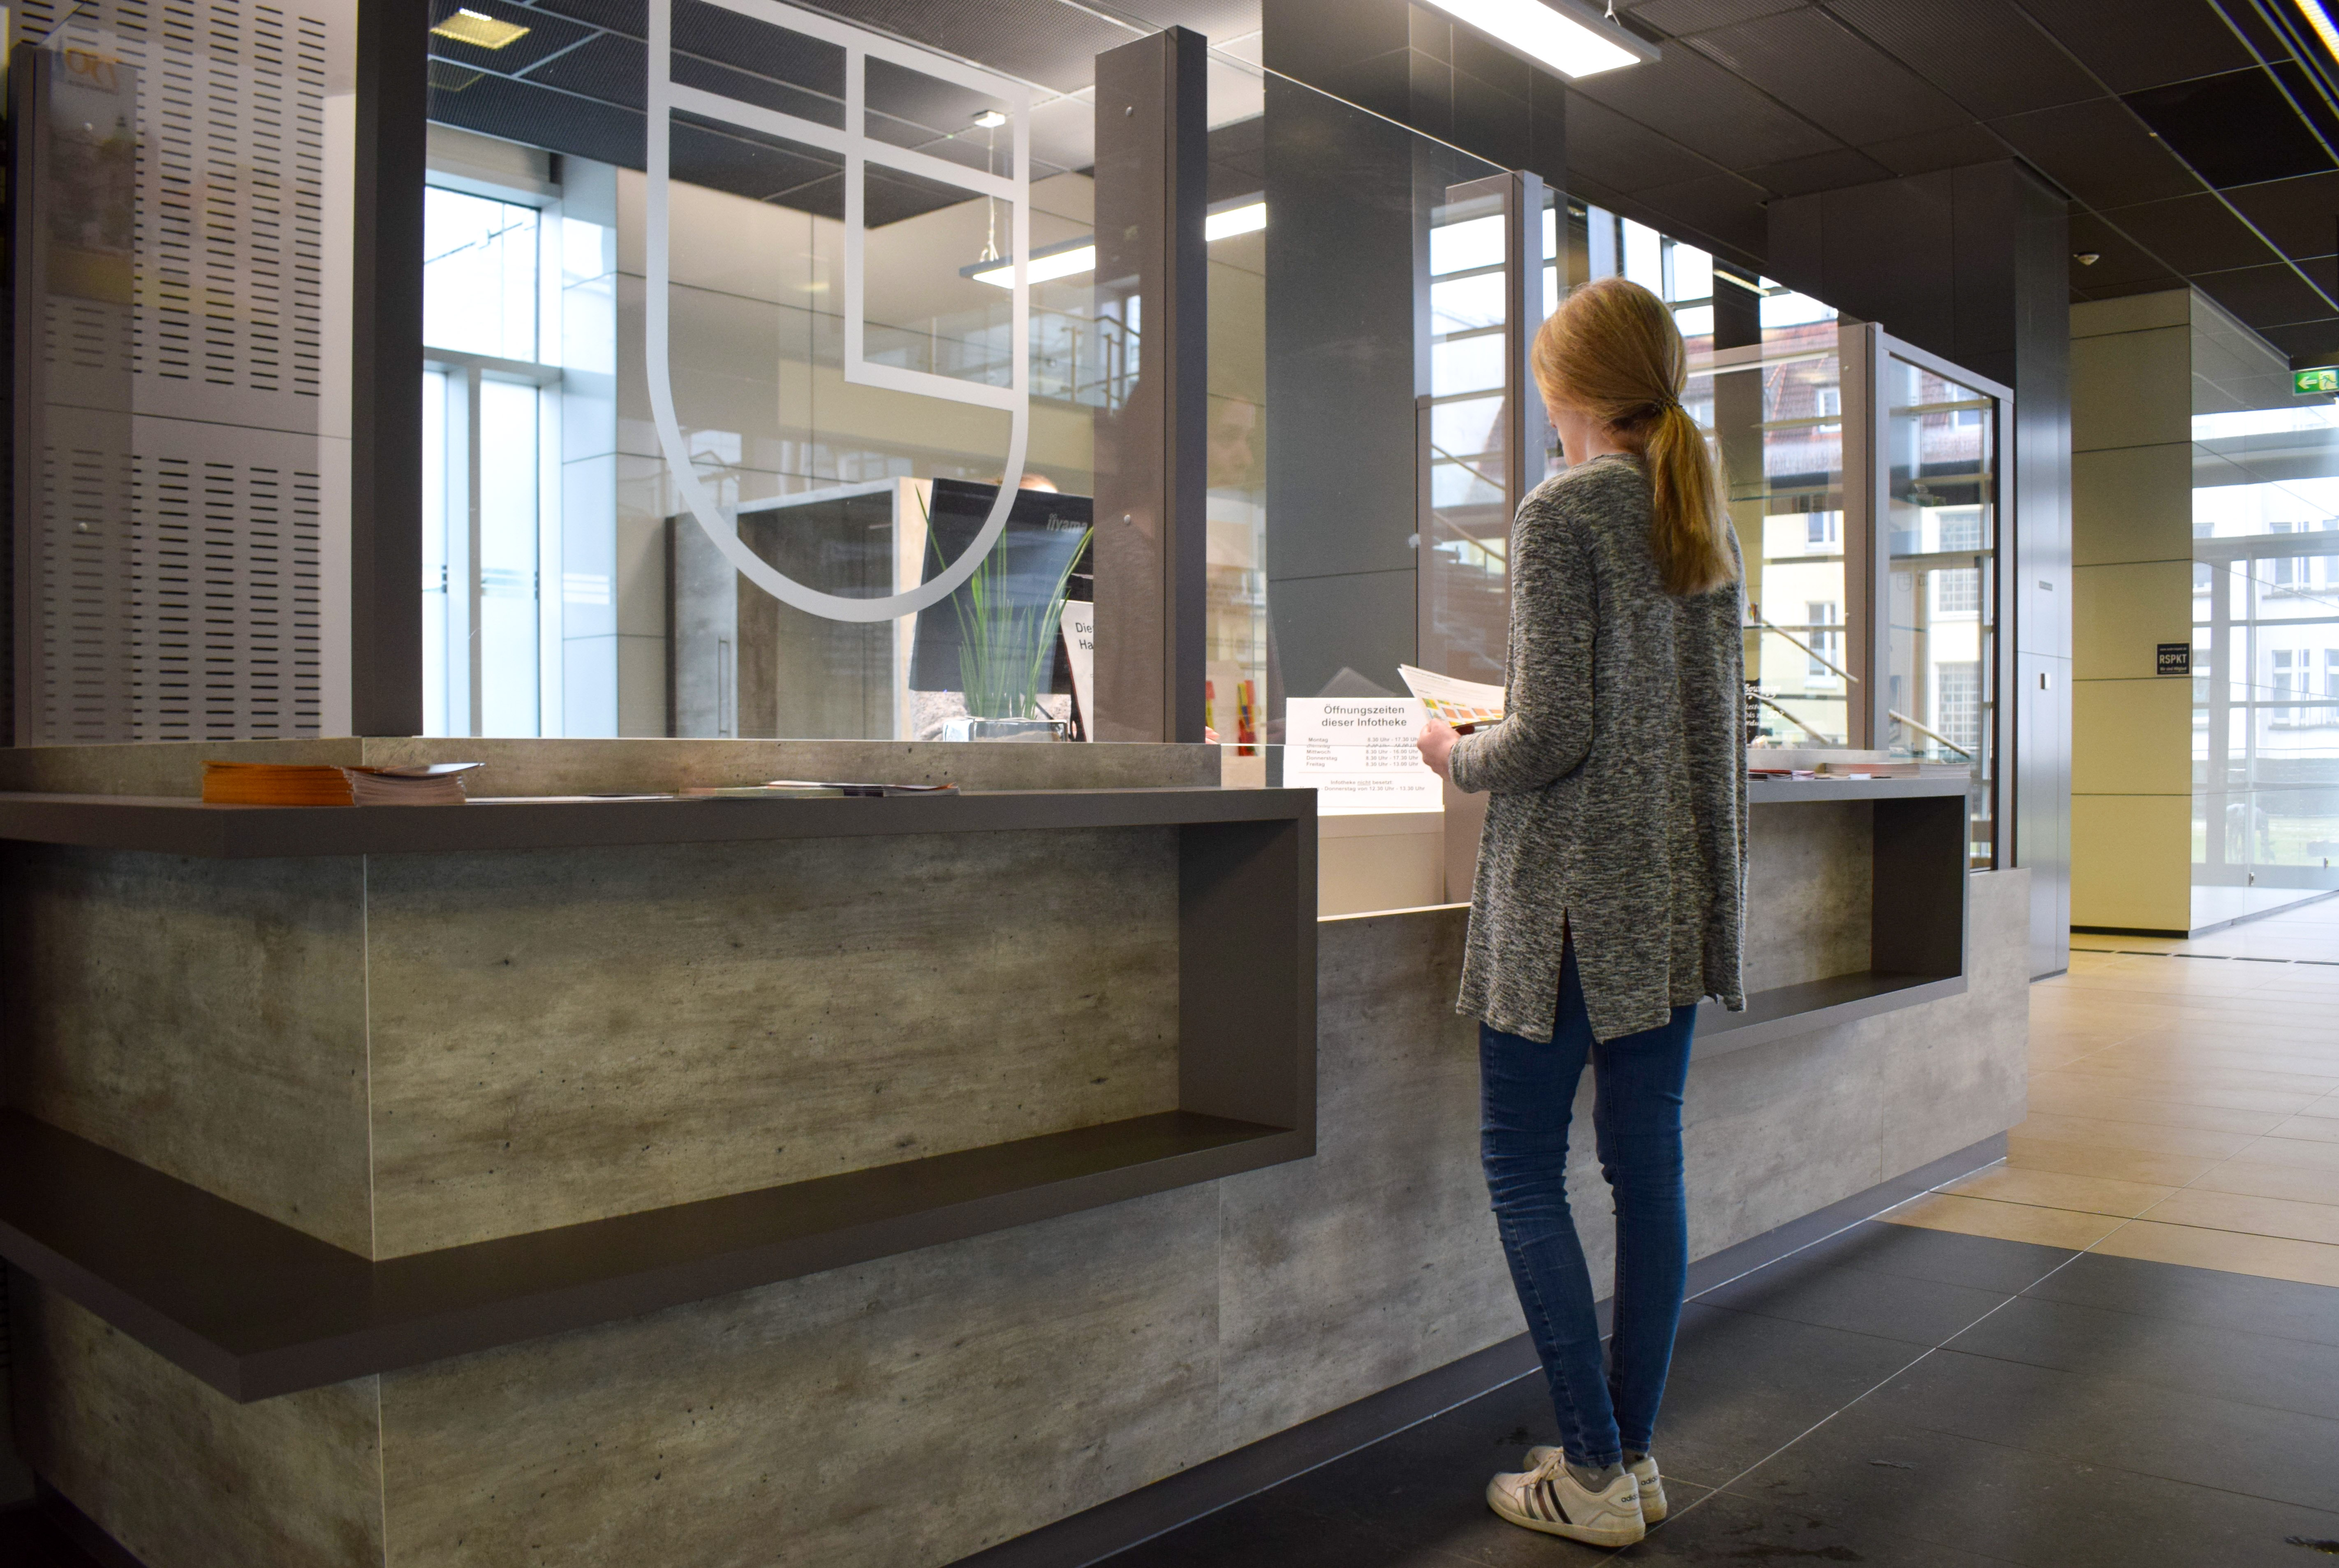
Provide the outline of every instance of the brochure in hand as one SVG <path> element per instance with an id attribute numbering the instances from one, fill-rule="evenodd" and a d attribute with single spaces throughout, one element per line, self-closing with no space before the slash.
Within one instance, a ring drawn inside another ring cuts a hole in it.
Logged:
<path id="1" fill-rule="evenodd" d="M 1413 695 L 1421 702 L 1429 714 L 1463 735 L 1502 721 L 1505 694 L 1502 686 L 1457 679 L 1401 664 L 1397 671 Z"/>

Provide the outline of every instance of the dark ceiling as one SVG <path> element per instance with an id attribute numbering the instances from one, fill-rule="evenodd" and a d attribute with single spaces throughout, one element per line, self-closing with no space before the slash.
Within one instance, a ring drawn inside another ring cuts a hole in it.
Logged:
<path id="1" fill-rule="evenodd" d="M 1568 116 L 1569 189 L 1743 263 L 1762 266 L 1770 200 L 1999 159 L 2023 159 L 2071 198 L 2072 297 L 2091 300 L 2195 283 L 2301 364 L 2339 360 L 2339 127 L 2331 64 L 2305 38 L 2291 0 L 1618 0 L 1633 26 L 1663 41 L 1663 59 L 1574 84 Z M 432 117 L 494 135 L 641 166 L 645 0 L 460 0 L 532 28 L 521 43 L 495 53 L 434 37 Z M 1260 0 L 828 0 L 819 8 L 990 64 L 1059 94 L 1087 86 L 1096 54 L 1157 26 L 1180 22 L 1221 43 L 1258 28 Z M 839 62 L 699 0 L 676 0 L 676 79 L 840 124 Z M 676 122 L 676 173 L 686 179 L 819 212 L 841 212 L 838 173 L 826 156 L 732 129 Z M 873 105 L 892 112 L 884 135 L 948 155 L 967 156 L 967 103 L 958 94 L 903 91 L 883 102 L 873 75 Z M 955 189 L 880 176 L 871 191 L 873 222 L 962 199 Z"/>
<path id="2" fill-rule="evenodd" d="M 2303 365 L 2339 359 L 2339 115 L 2333 111 L 2328 63 L 2290 31 L 2290 0 L 1620 0 L 1636 25 L 1666 40 L 1663 60 L 1574 84 L 1568 123 L 1571 190 L 1752 265 L 1763 261 L 1768 200 L 2013 156 L 2027 162 L 2070 196 L 2073 299 L 2095 299 L 2195 284 Z"/>

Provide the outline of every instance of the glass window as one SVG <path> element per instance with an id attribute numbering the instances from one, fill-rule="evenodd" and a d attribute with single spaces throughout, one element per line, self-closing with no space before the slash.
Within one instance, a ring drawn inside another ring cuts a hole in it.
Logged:
<path id="1" fill-rule="evenodd" d="M 588 363 L 587 377 L 612 359 L 614 344 L 592 341 L 593 311 L 571 323 L 564 312 L 576 273 L 597 260 L 590 224 L 567 225 L 557 198 L 542 207 L 433 185 L 425 191 L 424 577 L 424 733 L 519 736 L 564 734 L 558 615 L 544 614 L 542 587 L 549 573 L 557 578 L 563 418 L 561 358 L 572 349 Z M 441 131 L 433 136 L 434 156 L 448 160 L 468 150 Z M 580 421 L 596 407 L 588 394 L 576 410 Z"/>
<path id="2" fill-rule="evenodd" d="M 2219 332 L 2213 317 L 2196 321 L 2196 360 L 2248 367 L 2212 383 L 2196 377 L 2193 425 L 2195 878 L 2196 888 L 2257 890 L 2241 897 L 2276 901 L 2339 883 L 2339 535 L 2331 526 L 2339 508 L 2339 405 L 2295 398 L 2287 368 L 2241 335 Z M 2223 890 L 2216 908 L 2227 908 L 2236 893 Z"/>
<path id="3" fill-rule="evenodd" d="M 1890 586 L 1883 700 L 1886 743 L 1896 755 L 1967 768 L 1972 779 L 1972 855 L 1978 867 L 1994 863 L 1996 770 L 1995 740 L 1997 645 L 1993 599 L 1997 489 L 1993 398 L 1890 353 L 1882 370 L 1886 415 L 1887 508 L 1882 529 Z"/>
<path id="4" fill-rule="evenodd" d="M 1757 348 L 1712 352 L 1708 345 L 1693 345 L 1683 402 L 1713 435 L 1722 464 L 1729 508 L 1745 558 L 1750 621 L 1745 672 L 1757 708 L 1757 747 L 1842 747 L 1861 743 L 1851 658 L 1862 635 L 1850 617 L 1860 600 L 1847 591 L 1841 364 L 1831 326 L 1825 348 Z"/>

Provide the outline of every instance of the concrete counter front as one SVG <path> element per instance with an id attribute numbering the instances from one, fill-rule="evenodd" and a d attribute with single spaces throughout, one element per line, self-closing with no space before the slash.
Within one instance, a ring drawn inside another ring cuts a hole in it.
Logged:
<path id="1" fill-rule="evenodd" d="M 637 803 L 256 814 L 192 805 L 181 774 L 113 752 L 34 754 L 0 800 L 8 1107 L 0 1128 L 0 1249 L 13 1265 L 15 1424 L 34 1470 L 149 1568 L 587 1568 L 629 1562 L 933 1568 L 988 1550 L 1000 1563 L 1076 1563 L 1110 1510 L 1273 1446 L 1357 1402 L 1524 1366 L 1519 1322 L 1476 1168 L 1475 1030 L 1451 1011 L 1466 912 L 1450 906 L 1318 922 L 1311 795 L 1199 788 L 1180 747 L 1146 768 L 1131 748 L 939 747 L 810 762 L 768 743 L 549 743 L 508 758 L 514 792 L 915 770 L 1021 790 L 947 800 Z M 1772 1011 L 1707 1033 L 1688 1091 L 1693 1251 L 1711 1256 L 1989 1139 L 2020 1119 L 2026 1037 L 2024 873 L 1944 876 L 1938 795 L 1866 785 L 1756 804 L 1749 976 Z M 1593 1217 L 1607 1212 L 1588 1148 L 1571 1174 Z M 593 746 L 634 746 L 622 783 Z"/>

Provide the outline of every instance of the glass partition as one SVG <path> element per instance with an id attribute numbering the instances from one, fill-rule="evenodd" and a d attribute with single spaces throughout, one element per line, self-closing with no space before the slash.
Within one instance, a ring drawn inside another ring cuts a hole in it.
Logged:
<path id="1" fill-rule="evenodd" d="M 1831 330 L 1821 345 L 1763 346 L 1693 353 L 1683 403 L 1713 437 L 1722 466 L 1729 510 L 1744 554 L 1749 616 L 1745 655 L 1753 745 L 1776 748 L 1855 747 L 1870 744 L 1860 691 L 1866 629 L 1864 508 L 1846 518 L 1844 356 Z"/>
<path id="2" fill-rule="evenodd" d="M 1144 324 L 1109 242 L 1100 261 L 1092 111 L 1071 81 L 1053 89 L 790 6 L 651 0 L 645 38 L 621 18 L 586 20 L 493 1 L 442 15 L 433 30 L 426 289 L 426 634 L 429 727 L 446 733 L 885 738 L 1078 731 L 1066 606 L 1089 598 L 1096 424 L 1123 409 L 1140 368 Z M 1106 50 L 1139 35 L 1066 6 L 1065 24 Z"/>
<path id="3" fill-rule="evenodd" d="M 1881 734 L 1893 756 L 1968 769 L 1972 781 L 1971 853 L 1977 867 L 1994 864 L 1998 715 L 1998 399 L 1887 350 L 1882 357 L 1880 393 L 1884 420 L 1885 509 L 1883 522 L 1886 638 Z"/>

